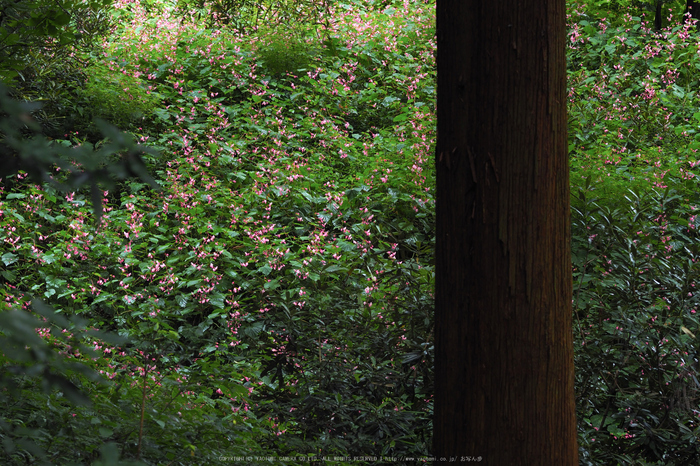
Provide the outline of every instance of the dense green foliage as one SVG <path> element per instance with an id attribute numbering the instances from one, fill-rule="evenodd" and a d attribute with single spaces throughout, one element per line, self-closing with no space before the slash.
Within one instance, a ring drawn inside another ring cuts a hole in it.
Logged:
<path id="1" fill-rule="evenodd" d="M 220 464 L 223 457 L 272 456 L 275 464 L 298 464 L 284 456 L 428 456 L 431 432 L 434 194 L 431 156 L 435 137 L 434 5 L 421 1 L 329 1 L 312 10 L 304 2 L 197 0 L 62 4 L 81 13 L 67 18 L 48 16 L 49 2 L 27 2 L 21 11 L 5 0 L 0 11 L 35 19 L 22 38 L 11 36 L 17 23 L 0 16 L 0 67 L 16 98 L 44 102 L 43 110 L 2 102 L 3 113 L 30 112 L 40 125 L 34 128 L 25 117 L 1 119 L 2 144 L 17 156 L 4 166 L 0 197 L 0 294 L 7 310 L 0 313 L 1 381 L 0 462 L 6 464 L 128 464 Z M 568 4 L 569 144 L 572 174 L 572 233 L 577 399 L 581 464 L 697 464 L 699 460 L 698 300 L 700 103 L 698 85 L 700 38 L 693 24 L 683 22 L 684 1 L 663 2 L 662 30 L 654 30 L 655 1 L 599 1 Z M 102 31 L 104 42 L 81 43 L 80 27 Z M 131 133 L 137 145 L 94 118 L 105 118 Z M 142 157 L 159 190 L 154 190 L 135 155 L 148 148 Z M 36 47 L 49 36 L 57 48 Z M 29 46 L 8 52 L 15 40 Z M 41 168 L 56 164 L 42 181 Z"/>
<path id="2" fill-rule="evenodd" d="M 127 339 L 120 345 L 82 331 L 85 321 L 59 322 L 96 353 L 90 354 L 48 332 L 50 322 L 38 331 L 70 361 L 82 361 L 79 372 L 63 361 L 55 364 L 92 402 L 74 406 L 62 391 L 38 391 L 43 379 L 7 372 L 34 360 L 5 353 L 3 363 L 16 395 L 5 391 L 0 462 L 17 464 L 42 455 L 51 464 L 91 463 L 99 458 L 139 459 L 146 464 L 218 464 L 220 457 L 260 455 L 426 456 L 431 432 L 433 183 L 431 153 L 434 142 L 434 23 L 431 7 L 420 2 L 338 2 L 323 31 L 303 17 L 288 29 L 261 27 L 247 35 L 225 22 L 207 28 L 172 2 L 115 3 L 111 16 L 114 26 L 101 54 L 90 52 L 84 79 L 67 93 L 64 106 L 56 106 L 42 126 L 55 145 L 99 149 L 109 143 L 92 122 L 93 117 L 107 118 L 131 132 L 143 146 L 159 150 L 142 156 L 161 191 L 136 180 L 108 180 L 96 199 L 104 212 L 100 223 L 92 214 L 93 193 L 80 188 L 66 193 L 18 173 L 2 185 L 0 209 L 2 297 L 8 308 L 31 309 L 29 297 L 40 297 L 61 315 L 82 317 L 89 326 Z M 108 383 L 94 382 L 87 368 L 104 375 Z M 63 181 L 62 170 L 52 176 Z"/>
<path id="3" fill-rule="evenodd" d="M 570 5 L 569 56 L 569 132 L 572 175 L 572 215 L 577 391 L 581 464 L 697 464 L 700 460 L 698 407 L 699 395 L 697 339 L 700 335 L 698 295 L 700 241 L 697 216 L 700 205 L 697 152 L 700 147 L 698 81 L 700 39 L 693 24 L 683 23 L 683 3 L 666 4 L 665 28 L 655 33 L 651 15 L 634 2 L 613 2 L 589 2 Z"/>
<path id="4" fill-rule="evenodd" d="M 42 102 L 43 106 L 32 115 L 42 126 L 47 136 L 57 139 L 74 127 L 81 118 L 82 85 L 87 78 L 86 68 L 91 63 L 91 53 L 99 52 L 102 37 L 112 29 L 112 20 L 108 10 L 111 0 L 0 0 L 0 81 L 5 84 L 11 84 L 15 95 L 23 100 Z M 93 127 L 93 121 L 85 120 Z"/>

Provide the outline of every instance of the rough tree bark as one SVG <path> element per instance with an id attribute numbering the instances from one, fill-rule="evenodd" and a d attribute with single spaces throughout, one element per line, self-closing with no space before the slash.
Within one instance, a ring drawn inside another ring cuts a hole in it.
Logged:
<path id="1" fill-rule="evenodd" d="M 436 153 L 437 187 L 436 302 L 436 376 L 433 456 L 460 461 L 481 457 L 481 465 L 577 465 L 571 300 L 572 290 L 570 243 L 569 186 L 566 125 L 565 0 L 437 0 L 438 139 Z"/>

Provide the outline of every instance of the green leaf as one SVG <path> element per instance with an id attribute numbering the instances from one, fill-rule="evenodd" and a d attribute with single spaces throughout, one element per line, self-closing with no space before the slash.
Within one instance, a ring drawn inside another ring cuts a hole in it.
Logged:
<path id="1" fill-rule="evenodd" d="M 162 120 L 167 122 L 170 118 L 171 115 L 167 110 L 158 108 L 154 109 L 154 113 Z"/>
<path id="2" fill-rule="evenodd" d="M 279 286 L 279 279 L 275 279 L 264 284 L 264 288 L 269 291 L 271 291 L 277 289 Z"/>
<path id="3" fill-rule="evenodd" d="M 7 253 L 3 254 L 1 258 L 6 267 L 7 266 L 8 266 L 16 262 L 17 262 L 17 260 L 18 256 L 12 253 L 8 252 Z"/>
<path id="4" fill-rule="evenodd" d="M 225 306 L 224 301 L 225 301 L 225 297 L 223 294 L 219 293 L 214 293 L 214 294 L 210 296 L 210 303 L 216 307 L 222 310 Z"/>
<path id="5" fill-rule="evenodd" d="M 57 26 L 63 26 L 69 23 L 70 21 L 70 16 L 63 11 L 61 11 L 56 14 L 55 14 L 51 20 L 51 22 Z"/>

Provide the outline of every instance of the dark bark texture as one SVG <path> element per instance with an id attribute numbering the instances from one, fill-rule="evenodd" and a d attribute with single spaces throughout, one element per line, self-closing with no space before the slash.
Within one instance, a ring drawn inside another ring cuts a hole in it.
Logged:
<path id="1" fill-rule="evenodd" d="M 655 11 L 655 17 L 654 22 L 656 31 L 660 31 L 662 29 L 663 13 L 663 0 L 656 0 Z"/>
<path id="2" fill-rule="evenodd" d="M 433 456 L 465 461 L 481 457 L 480 465 L 577 465 L 571 299 L 572 294 L 566 104 L 565 0 L 437 0 L 438 139 L 436 153 L 437 187 L 436 292 L 436 376 Z"/>

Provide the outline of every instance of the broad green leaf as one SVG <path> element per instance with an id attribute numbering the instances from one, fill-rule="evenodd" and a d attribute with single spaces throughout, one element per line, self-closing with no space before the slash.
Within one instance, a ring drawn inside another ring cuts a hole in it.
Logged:
<path id="1" fill-rule="evenodd" d="M 17 260 L 18 256 L 12 253 L 8 252 L 7 253 L 3 254 L 1 258 L 6 267 L 7 266 L 8 266 L 16 262 L 17 262 Z"/>

